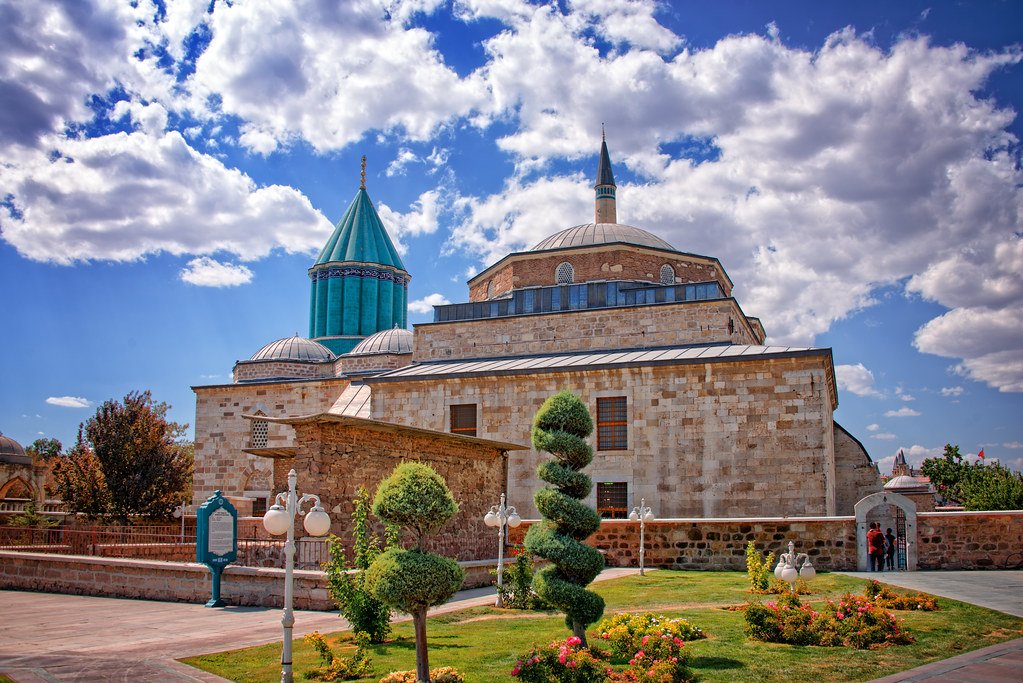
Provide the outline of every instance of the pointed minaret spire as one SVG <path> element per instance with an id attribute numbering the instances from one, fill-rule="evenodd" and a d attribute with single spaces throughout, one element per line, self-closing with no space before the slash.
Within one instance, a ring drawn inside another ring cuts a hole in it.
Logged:
<path id="1" fill-rule="evenodd" d="M 361 174 L 360 189 L 366 190 L 366 163 L 367 159 L 364 154 L 361 159 Z"/>
<path id="2" fill-rule="evenodd" d="M 616 204 L 616 186 L 612 171 L 610 159 L 606 143 L 606 137 L 602 123 L 602 141 L 595 190 L 596 194 L 595 223 L 617 223 Z"/>

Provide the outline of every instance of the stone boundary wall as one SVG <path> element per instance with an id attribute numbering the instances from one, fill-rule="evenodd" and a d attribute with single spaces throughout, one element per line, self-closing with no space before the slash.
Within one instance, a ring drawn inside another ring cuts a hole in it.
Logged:
<path id="1" fill-rule="evenodd" d="M 211 596 L 210 572 L 204 565 L 118 558 L 105 558 L 8 551 L 0 551 L 0 588 L 6 589 L 204 604 Z M 284 569 L 238 567 L 229 565 L 222 574 L 221 596 L 229 606 L 283 607 Z M 324 571 L 294 570 L 294 605 L 296 609 L 330 611 L 336 609 L 328 596 Z M 490 585 L 493 581 L 489 571 L 496 566 L 496 559 L 459 563 L 467 573 L 462 589 Z"/>
<path id="2" fill-rule="evenodd" d="M 794 541 L 796 552 L 807 552 L 817 570 L 857 570 L 856 527 L 855 516 L 754 519 L 665 519 L 645 524 L 645 566 L 664 568 L 745 571 L 745 547 L 750 540 L 762 554 L 786 552 L 788 541 Z M 1015 568 L 1023 563 L 1023 511 L 997 512 L 923 513 L 917 514 L 918 534 L 918 569 L 938 570 Z M 587 542 L 602 551 L 608 567 L 638 566 L 639 524 L 625 520 L 604 520 L 600 528 Z M 524 520 L 519 527 L 510 531 L 509 543 L 521 543 L 527 528 L 537 520 Z"/>

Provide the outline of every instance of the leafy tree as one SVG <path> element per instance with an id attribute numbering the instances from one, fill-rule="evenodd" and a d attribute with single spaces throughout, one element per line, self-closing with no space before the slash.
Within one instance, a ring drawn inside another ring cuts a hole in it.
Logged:
<path id="1" fill-rule="evenodd" d="M 394 546 L 378 556 L 366 572 L 366 587 L 379 601 L 413 616 L 416 642 L 416 676 L 421 683 L 430 683 L 426 633 L 426 614 L 429 607 L 443 603 L 455 593 L 464 580 L 464 572 L 455 561 L 426 551 L 423 547 L 424 540 L 457 513 L 458 507 L 442 477 L 427 465 L 415 462 L 405 462 L 398 466 L 378 487 L 373 504 L 373 513 L 386 523 L 411 530 L 415 538 L 415 547 L 407 550 Z"/>
<path id="2" fill-rule="evenodd" d="M 328 583 L 328 592 L 342 614 L 352 626 L 354 632 L 367 634 L 370 643 L 382 643 L 390 631 L 390 607 L 371 595 L 365 586 L 365 572 L 380 553 L 379 539 L 369 531 L 370 494 L 365 487 L 360 486 L 354 501 L 352 536 L 354 544 L 354 561 L 350 567 L 347 562 L 343 544 L 339 538 L 332 535 L 329 540 L 329 550 L 330 558 L 325 567 Z M 394 534 L 390 534 L 388 546 L 397 545 Z"/>
<path id="3" fill-rule="evenodd" d="M 126 524 L 131 516 L 167 517 L 182 498 L 190 494 L 193 461 L 191 443 L 175 441 L 183 436 L 187 426 L 167 421 L 168 404 L 153 402 L 150 392 L 130 392 L 122 402 L 108 400 L 99 407 L 95 415 L 81 426 L 73 457 L 60 464 L 57 489 L 70 509 L 95 516 L 108 514 Z"/>
<path id="4" fill-rule="evenodd" d="M 586 648 L 586 627 L 600 619 L 604 610 L 604 601 L 599 595 L 584 588 L 604 569 L 604 561 L 598 550 L 582 543 L 600 527 L 600 518 L 596 511 L 580 502 L 591 492 L 592 484 L 590 477 L 580 471 L 592 461 L 593 451 L 585 439 L 593 430 L 593 421 L 585 405 L 579 397 L 568 391 L 562 391 L 547 399 L 535 415 L 532 427 L 532 443 L 537 450 L 550 452 L 555 458 L 542 463 L 537 470 L 537 476 L 550 484 L 534 493 L 534 502 L 544 521 L 530 527 L 524 541 L 526 549 L 534 555 L 548 559 L 553 564 L 538 571 L 534 579 L 534 589 L 543 601 L 566 613 L 566 624 Z"/>
<path id="5" fill-rule="evenodd" d="M 972 464 L 964 460 L 957 445 L 946 444 L 942 457 L 925 459 L 920 470 L 928 476 L 939 492 L 946 498 L 962 504 L 966 510 L 1012 510 L 1023 509 L 1023 476 L 997 463 L 987 464 L 979 461 Z"/>
<path id="6" fill-rule="evenodd" d="M 26 454 L 31 457 L 35 465 L 45 467 L 44 484 L 44 494 L 53 496 L 56 492 L 56 484 L 54 476 L 54 471 L 58 458 L 62 454 L 63 446 L 59 439 L 41 438 L 34 441 L 30 446 L 26 447 Z"/>

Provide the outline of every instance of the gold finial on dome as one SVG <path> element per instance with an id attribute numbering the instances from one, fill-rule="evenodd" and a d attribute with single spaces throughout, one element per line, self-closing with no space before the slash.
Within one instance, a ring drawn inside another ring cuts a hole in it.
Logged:
<path id="1" fill-rule="evenodd" d="M 360 189 L 366 189 L 366 162 L 367 158 L 364 154 L 361 158 L 361 174 Z"/>

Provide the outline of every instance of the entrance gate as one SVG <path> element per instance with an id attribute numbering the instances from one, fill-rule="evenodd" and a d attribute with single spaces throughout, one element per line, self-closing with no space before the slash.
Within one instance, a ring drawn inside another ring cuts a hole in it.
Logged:
<path id="1" fill-rule="evenodd" d="M 857 529 L 857 571 L 868 571 L 869 561 L 866 539 L 868 513 L 876 507 L 884 505 L 895 506 L 896 510 L 897 557 L 899 570 L 916 571 L 917 555 L 916 504 L 908 498 L 900 494 L 883 491 L 866 496 L 854 506 Z"/>

